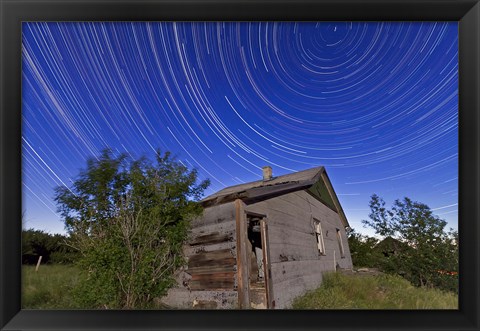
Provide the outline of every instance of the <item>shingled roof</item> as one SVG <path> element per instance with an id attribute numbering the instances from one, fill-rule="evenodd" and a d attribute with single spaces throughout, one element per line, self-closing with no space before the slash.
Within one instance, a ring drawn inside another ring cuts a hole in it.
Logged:
<path id="1" fill-rule="evenodd" d="M 269 180 L 261 180 L 233 186 L 227 187 L 201 200 L 202 206 L 208 207 L 225 203 L 240 199 L 248 204 L 257 202 L 296 191 L 308 189 L 318 182 L 323 180 L 333 201 L 334 207 L 334 211 L 338 213 L 346 228 L 349 226 L 348 222 L 341 206 L 332 186 L 324 167 L 321 166 L 280 176 L 274 177 Z"/>

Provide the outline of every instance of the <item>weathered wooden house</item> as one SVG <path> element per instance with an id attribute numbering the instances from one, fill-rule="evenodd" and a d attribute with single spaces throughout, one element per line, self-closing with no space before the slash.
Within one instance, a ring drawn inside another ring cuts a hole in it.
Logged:
<path id="1" fill-rule="evenodd" d="M 178 273 L 178 287 L 171 289 L 162 302 L 180 308 L 229 308 L 238 309 L 261 308 L 288 308 L 294 298 L 320 285 L 323 273 L 341 268 L 352 269 L 352 263 L 345 230 L 349 224 L 323 166 L 272 178 L 271 167 L 263 167 L 263 180 L 225 188 L 202 200 L 204 210 L 203 215 L 193 221 L 190 237 L 185 249 L 188 265 Z"/>

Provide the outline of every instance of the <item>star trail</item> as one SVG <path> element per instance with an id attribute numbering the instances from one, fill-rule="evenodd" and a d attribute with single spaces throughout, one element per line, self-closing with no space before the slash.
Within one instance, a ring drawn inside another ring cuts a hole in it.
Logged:
<path id="1" fill-rule="evenodd" d="M 86 22 L 30 22 L 22 24 L 22 135 L 24 227 L 40 229 L 53 233 L 63 233 L 64 229 L 53 200 L 54 188 L 61 185 L 69 186 L 90 157 L 96 157 L 105 146 L 135 158 L 142 155 L 153 156 L 154 150 L 171 151 L 184 164 L 198 169 L 201 179 L 210 178 L 212 183 L 207 195 L 228 186 L 261 179 L 261 166 L 271 165 L 275 176 L 321 165 L 325 166 L 352 228 L 368 234 L 359 221 L 368 217 L 368 202 L 373 192 L 383 197 L 389 206 L 397 198 L 409 197 L 426 204 L 452 228 L 457 229 L 458 214 L 458 27 L 456 22 Z"/>

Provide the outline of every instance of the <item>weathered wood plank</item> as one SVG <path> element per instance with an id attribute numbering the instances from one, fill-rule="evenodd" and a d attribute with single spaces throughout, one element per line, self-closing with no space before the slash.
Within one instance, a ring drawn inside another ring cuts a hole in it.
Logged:
<path id="1" fill-rule="evenodd" d="M 234 220 L 231 220 L 220 223 L 217 223 L 198 226 L 190 229 L 189 234 L 189 236 L 193 238 L 193 237 L 207 234 L 215 232 L 223 233 L 227 233 L 233 231 L 235 231 L 235 222 Z"/>
<path id="2" fill-rule="evenodd" d="M 221 280 L 228 279 L 226 280 L 233 279 L 236 273 L 232 272 L 211 272 L 213 273 L 205 274 L 198 274 L 192 275 L 191 281 L 209 280 Z"/>
<path id="3" fill-rule="evenodd" d="M 232 266 L 232 267 L 236 264 L 236 260 L 233 256 L 228 258 L 213 260 L 209 260 L 191 263 L 189 261 L 188 265 L 188 269 L 186 271 L 189 273 L 194 272 L 195 269 L 200 270 L 197 268 L 205 268 L 212 269 L 222 267 Z"/>
<path id="4" fill-rule="evenodd" d="M 235 259 L 230 249 L 225 249 L 221 250 L 208 252 L 204 252 L 190 256 L 188 262 L 188 267 L 210 266 L 221 265 L 225 261 L 233 259 L 235 262 Z"/>
<path id="5" fill-rule="evenodd" d="M 229 273 L 227 276 L 226 273 L 220 273 L 215 276 L 213 274 L 207 275 L 195 275 L 196 279 L 190 280 L 189 284 L 190 290 L 201 290 L 224 289 L 233 289 L 235 284 L 235 273 Z"/>
<path id="6" fill-rule="evenodd" d="M 223 234 L 218 232 L 215 232 L 207 234 L 198 236 L 189 240 L 189 246 L 208 245 L 215 244 L 233 240 L 234 233 L 232 232 Z"/>
<path id="7" fill-rule="evenodd" d="M 218 224 L 230 221 L 235 220 L 235 212 L 234 203 L 230 202 L 212 207 L 206 208 L 203 211 L 202 215 L 194 219 L 191 224 L 193 228 L 210 224 Z"/>
<path id="8" fill-rule="evenodd" d="M 234 281 L 232 280 L 230 281 L 219 282 L 205 281 L 194 281 L 190 282 L 190 285 L 189 285 L 192 290 L 217 290 L 221 289 L 230 290 L 234 288 Z"/>
<path id="9" fill-rule="evenodd" d="M 236 256 L 236 241 L 229 241 L 220 243 L 215 244 L 203 245 L 198 245 L 192 246 L 186 245 L 184 248 L 184 254 L 187 258 L 193 255 L 205 252 L 209 252 L 221 250 L 225 249 L 229 249 L 232 252 L 233 256 Z"/>
<path id="10" fill-rule="evenodd" d="M 195 267 L 185 270 L 185 272 L 191 275 L 208 274 L 219 272 L 236 272 L 236 268 L 235 261 L 234 259 L 232 265 L 232 261 L 227 261 L 229 262 L 223 265 L 218 265 L 214 267 L 208 265 L 199 267 Z"/>

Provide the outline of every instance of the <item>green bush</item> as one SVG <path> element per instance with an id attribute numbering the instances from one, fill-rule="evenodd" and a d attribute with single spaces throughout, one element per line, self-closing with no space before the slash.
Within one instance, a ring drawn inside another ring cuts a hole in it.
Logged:
<path id="1" fill-rule="evenodd" d="M 73 246 L 77 247 L 81 255 L 78 262 L 79 267 L 88 274 L 74 290 L 75 297 L 79 305 L 88 307 L 129 309 L 151 307 L 156 297 L 161 296 L 174 284 L 173 277 L 174 271 L 185 262 L 182 256 L 182 246 L 186 238 L 190 220 L 201 213 L 202 207 L 196 202 L 210 183 L 206 181 L 197 184 L 197 171 L 190 170 L 170 156 L 168 152 L 163 155 L 158 151 L 155 164 L 144 158 L 128 162 L 126 155 L 114 156 L 111 151 L 105 150 L 99 158 L 88 160 L 86 169 L 82 171 L 70 188 L 58 187 L 56 191 L 56 200 L 70 236 Z"/>
<path id="2" fill-rule="evenodd" d="M 383 257 L 380 251 L 375 248 L 378 243 L 377 239 L 362 235 L 356 232 L 351 228 L 347 232 L 349 247 L 353 265 L 357 267 L 379 267 L 380 261 Z"/>

